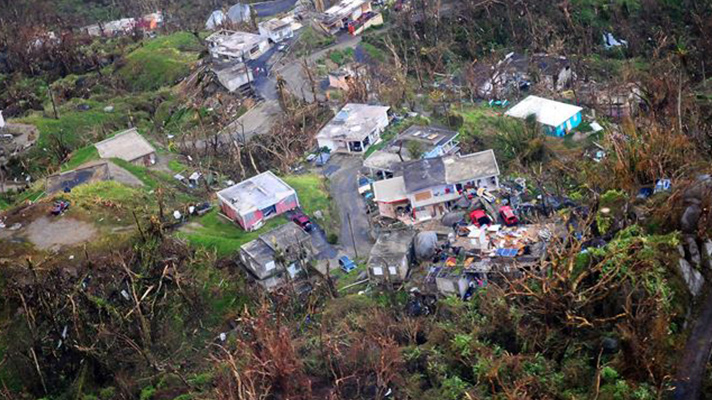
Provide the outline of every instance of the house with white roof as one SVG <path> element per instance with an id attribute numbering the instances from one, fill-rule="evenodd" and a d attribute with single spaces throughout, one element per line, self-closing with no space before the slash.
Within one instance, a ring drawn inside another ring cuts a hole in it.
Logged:
<path id="1" fill-rule="evenodd" d="M 234 61 L 245 62 L 259 58 L 263 54 L 270 48 L 268 38 L 253 33 L 225 30 L 221 30 L 212 34 L 205 39 L 208 44 L 211 55 L 214 59 L 226 61 Z"/>
<path id="2" fill-rule="evenodd" d="M 247 231 L 252 231 L 260 228 L 266 220 L 294 209 L 300 206 L 296 191 L 269 170 L 218 192 L 217 195 L 222 213 L 230 219 L 236 222 Z"/>
<path id="3" fill-rule="evenodd" d="M 463 195 L 481 188 L 495 190 L 499 188 L 498 177 L 500 173 L 496 158 L 492 149 L 463 156 L 457 154 L 408 162 L 403 164 L 402 175 L 389 179 L 378 181 L 373 184 L 374 200 L 378 207 L 380 215 L 400 220 L 406 223 L 415 223 L 432 219 L 443 215 L 449 211 Z"/>
<path id="4" fill-rule="evenodd" d="M 555 101 L 531 95 L 526 98 L 508 110 L 505 114 L 512 117 L 522 119 L 526 119 L 531 115 L 536 116 L 536 121 L 544 126 L 547 134 L 558 137 L 562 137 L 568 132 L 578 126 L 581 122 L 582 118 L 581 114 L 582 108 L 574 105 Z"/>
<path id="5" fill-rule="evenodd" d="M 106 159 L 117 158 L 138 165 L 150 166 L 156 163 L 156 150 L 144 137 L 139 134 L 135 127 L 117 134 L 94 145 L 98 151 L 99 155 L 102 159 Z"/>
<path id="6" fill-rule="evenodd" d="M 342 152 L 356 154 L 365 153 L 370 146 L 380 141 L 380 135 L 389 123 L 388 111 L 391 107 L 364 104 L 348 103 L 337 114 L 316 136 L 317 141 L 320 148 L 327 147 L 332 152 Z"/>

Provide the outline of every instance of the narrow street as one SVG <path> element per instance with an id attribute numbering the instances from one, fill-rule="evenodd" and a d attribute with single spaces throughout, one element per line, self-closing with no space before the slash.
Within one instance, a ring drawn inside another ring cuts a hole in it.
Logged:
<path id="1" fill-rule="evenodd" d="M 344 252 L 352 257 L 363 259 L 367 258 L 373 245 L 373 240 L 370 233 L 370 228 L 366 212 L 364 199 L 357 194 L 357 173 L 364 163 L 360 157 L 355 157 L 336 154 L 331 159 L 325 168 L 324 173 L 330 181 L 330 193 L 338 208 L 341 222 L 339 241 Z M 350 216 L 353 233 L 353 238 L 349 224 Z"/>
<path id="2" fill-rule="evenodd" d="M 708 397 L 701 397 L 702 393 L 702 384 L 708 361 L 712 352 L 712 285 L 708 284 L 705 296 L 698 306 L 701 310 L 699 315 L 694 322 L 680 360 L 674 383 L 674 389 L 672 398 L 676 400 L 700 399 Z"/>

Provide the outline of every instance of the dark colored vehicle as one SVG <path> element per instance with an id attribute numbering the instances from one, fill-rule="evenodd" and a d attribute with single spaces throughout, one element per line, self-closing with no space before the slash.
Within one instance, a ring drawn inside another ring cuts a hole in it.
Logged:
<path id="1" fill-rule="evenodd" d="M 519 223 L 518 219 L 510 206 L 503 206 L 502 208 L 501 206 L 499 213 L 502 218 L 507 226 L 513 226 Z"/>
<path id="2" fill-rule="evenodd" d="M 470 219 L 472 223 L 479 227 L 486 226 L 484 225 L 489 225 L 493 222 L 492 221 L 487 215 L 484 210 L 479 209 L 472 211 L 470 214 Z"/>
<path id="3" fill-rule="evenodd" d="M 70 206 L 70 201 L 60 200 L 56 201 L 51 210 L 51 214 L 57 216 L 61 214 L 67 210 Z"/>
<path id="4" fill-rule="evenodd" d="M 292 214 L 291 220 L 302 228 L 304 231 L 309 232 L 313 229 L 313 227 L 311 223 L 309 218 L 301 212 L 298 212 L 293 215 Z"/>
<path id="5" fill-rule="evenodd" d="M 212 208 L 211 204 L 207 202 L 206 202 L 196 205 L 194 211 L 196 215 L 201 216 L 205 214 L 211 210 Z"/>
<path id="6" fill-rule="evenodd" d="M 349 273 L 353 270 L 356 269 L 356 264 L 347 256 L 343 256 L 338 259 L 338 260 L 340 267 L 345 273 Z"/>

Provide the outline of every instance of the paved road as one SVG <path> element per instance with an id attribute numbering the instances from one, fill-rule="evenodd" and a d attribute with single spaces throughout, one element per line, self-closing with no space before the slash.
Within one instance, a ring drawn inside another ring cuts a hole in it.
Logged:
<path id="1" fill-rule="evenodd" d="M 263 17 L 270 16 L 286 12 L 292 9 L 296 5 L 297 0 L 277 0 L 273 1 L 269 1 L 250 4 L 256 12 L 259 17 Z"/>
<path id="2" fill-rule="evenodd" d="M 326 174 L 330 182 L 330 192 L 339 209 L 341 224 L 341 229 L 339 240 L 345 252 L 352 257 L 357 258 L 366 259 L 373 245 L 367 214 L 365 212 L 365 203 L 363 198 L 357 194 L 357 173 L 364 163 L 360 157 L 347 156 L 338 154 L 332 156 L 325 169 Z M 348 220 L 350 214 L 354 237 L 352 238 Z M 354 250 L 354 238 L 356 245 L 357 255 Z"/>
<path id="3" fill-rule="evenodd" d="M 295 95 L 304 99 L 308 102 L 314 102 L 314 97 L 311 91 L 310 84 L 305 74 L 301 63 L 306 60 L 308 64 L 313 65 L 318 60 L 326 56 L 329 51 L 337 50 L 342 50 L 348 48 L 353 48 L 361 44 L 362 36 L 341 35 L 335 44 L 324 49 L 315 52 L 308 56 L 297 59 L 285 59 L 280 61 L 274 68 L 271 74 L 272 79 L 276 82 L 276 76 L 282 76 L 285 80 L 290 91 Z M 315 76 L 315 79 L 320 79 Z"/>

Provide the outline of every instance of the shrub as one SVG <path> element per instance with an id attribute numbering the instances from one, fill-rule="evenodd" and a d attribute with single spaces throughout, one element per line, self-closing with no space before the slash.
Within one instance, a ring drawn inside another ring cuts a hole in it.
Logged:
<path id="1" fill-rule="evenodd" d="M 337 244 L 339 239 L 337 234 L 333 233 L 329 233 L 327 236 L 327 242 L 332 245 Z"/>

